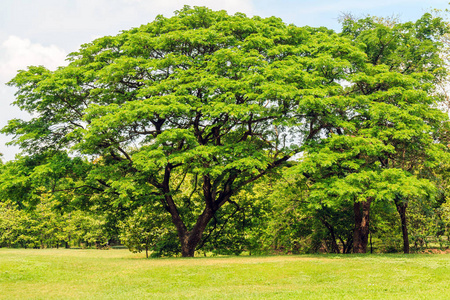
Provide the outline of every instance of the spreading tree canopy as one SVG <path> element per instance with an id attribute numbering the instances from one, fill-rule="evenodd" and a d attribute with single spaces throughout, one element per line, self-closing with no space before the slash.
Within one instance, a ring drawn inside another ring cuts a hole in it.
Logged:
<path id="1" fill-rule="evenodd" d="M 310 198 L 320 207 L 340 200 L 354 202 L 359 252 L 365 251 L 370 203 L 375 199 L 389 199 L 401 204 L 408 197 L 423 194 L 430 185 L 418 176 L 417 165 L 430 166 L 436 163 L 443 149 L 437 138 L 446 119 L 436 107 L 437 98 L 433 94 L 435 81 L 444 74 L 436 38 L 445 32 L 442 22 L 427 15 L 417 22 L 390 26 L 368 19 L 359 21 L 347 20 L 341 35 L 325 28 L 299 27 L 285 24 L 278 18 L 247 17 L 240 13 L 230 16 L 224 11 L 212 11 L 203 7 L 185 7 L 170 18 L 159 16 L 149 24 L 97 39 L 68 56 L 69 65 L 52 72 L 42 66 L 33 66 L 19 72 L 9 84 L 18 88 L 15 105 L 32 114 L 30 121 L 13 119 L 2 131 L 14 135 L 13 142 L 22 148 L 27 157 L 4 167 L 4 174 L 20 170 L 20 180 L 12 181 L 1 175 L 2 190 L 19 199 L 18 190 L 29 191 L 39 189 L 51 192 L 60 207 L 94 207 L 108 212 L 108 221 L 122 219 L 126 214 L 143 206 L 152 214 L 165 210 L 177 233 L 183 256 L 192 256 L 205 237 L 203 233 L 211 220 L 217 221 L 226 205 L 240 206 L 234 197 L 238 191 L 267 174 L 278 170 L 297 154 L 308 155 L 299 166 L 312 190 Z M 30 201 L 39 197 L 26 196 L 22 199 Z"/>
<path id="2" fill-rule="evenodd" d="M 81 46 L 80 51 L 69 54 L 69 65 L 51 72 L 42 66 L 33 66 L 19 72 L 9 84 L 18 88 L 16 105 L 34 116 L 28 121 L 13 119 L 2 131 L 14 135 L 14 142 L 32 157 L 46 157 L 40 162 L 51 169 L 62 169 L 51 157 L 68 151 L 83 164 L 83 176 L 61 180 L 59 189 L 53 182 L 52 190 L 62 198 L 70 192 L 70 200 L 87 205 L 94 203 L 113 210 L 133 209 L 137 204 L 161 203 L 169 214 L 178 234 L 183 256 L 192 256 L 208 223 L 222 206 L 233 202 L 233 196 L 238 190 L 284 164 L 300 150 L 305 142 L 320 138 L 337 127 L 347 105 L 343 91 L 348 75 L 364 64 L 366 55 L 350 41 L 324 28 L 317 29 L 287 25 L 277 18 L 249 18 L 242 14 L 229 15 L 224 11 L 212 11 L 203 7 L 185 7 L 170 18 L 159 16 L 151 23 L 122 32 L 116 36 L 106 36 Z M 192 180 L 193 193 L 200 195 L 202 204 L 191 205 L 188 193 L 180 191 L 185 180 Z"/>

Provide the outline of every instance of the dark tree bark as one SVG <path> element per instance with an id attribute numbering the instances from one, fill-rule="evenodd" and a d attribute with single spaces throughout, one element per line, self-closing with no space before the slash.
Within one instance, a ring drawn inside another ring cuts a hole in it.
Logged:
<path id="1" fill-rule="evenodd" d="M 320 219 L 325 227 L 327 228 L 331 236 L 331 247 L 332 253 L 336 253 L 339 254 L 340 252 L 340 248 L 336 241 L 336 237 L 333 226 L 327 222 L 324 218 L 320 218 Z"/>
<path id="2" fill-rule="evenodd" d="M 172 221 L 176 228 L 181 247 L 181 251 L 182 257 L 194 257 L 195 251 L 200 244 L 203 233 L 209 223 L 216 213 L 225 203 L 229 202 L 232 195 L 243 186 L 258 179 L 266 174 L 269 170 L 278 166 L 287 161 L 290 156 L 284 156 L 273 163 L 264 171 L 238 184 L 233 188 L 233 184 L 240 173 L 237 169 L 226 177 L 220 179 L 223 183 L 222 189 L 218 190 L 216 185 L 212 183 L 209 175 L 204 175 L 202 187 L 205 207 L 201 215 L 197 218 L 196 222 L 190 230 L 186 226 L 181 217 L 176 204 L 172 197 L 169 183 L 174 166 L 170 163 L 166 165 L 164 179 L 161 184 L 155 184 L 161 191 L 164 195 L 164 204 L 166 209 L 171 215 Z"/>
<path id="3" fill-rule="evenodd" d="M 213 217 L 214 213 L 213 211 L 207 208 L 199 217 L 195 225 L 190 231 L 186 231 L 182 232 L 178 231 L 178 233 L 181 245 L 181 251 L 182 257 L 194 257 L 195 251 L 197 246 L 200 242 L 202 238 L 203 233 L 206 227 L 209 222 Z"/>
<path id="4" fill-rule="evenodd" d="M 370 208 L 372 200 L 373 199 L 369 198 L 365 201 L 359 202 L 354 202 L 354 209 L 355 225 L 353 241 L 353 253 L 367 253 L 367 247 L 369 235 Z"/>
<path id="5" fill-rule="evenodd" d="M 340 236 L 339 238 L 343 246 L 343 250 L 342 253 L 347 254 L 351 253 L 351 252 L 353 245 L 353 234 L 349 234 L 346 244 L 345 242 Z"/>
<path id="6" fill-rule="evenodd" d="M 401 219 L 401 225 L 403 241 L 403 250 L 405 254 L 409 254 L 410 252 L 410 248 L 408 234 L 407 222 L 406 213 L 407 207 L 407 203 L 402 202 L 400 201 L 396 201 L 396 207 Z"/>

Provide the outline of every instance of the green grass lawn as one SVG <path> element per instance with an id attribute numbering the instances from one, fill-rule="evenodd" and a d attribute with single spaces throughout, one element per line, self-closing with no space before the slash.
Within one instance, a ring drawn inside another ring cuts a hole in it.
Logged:
<path id="1" fill-rule="evenodd" d="M 145 259 L 143 254 L 133 254 L 125 250 L 98 250 L 52 249 L 38 250 L 16 249 L 0 249 L 0 299 L 450 299 L 450 255 L 325 255 L 303 256 L 229 257 L 184 259 L 180 258 L 164 259 Z"/>

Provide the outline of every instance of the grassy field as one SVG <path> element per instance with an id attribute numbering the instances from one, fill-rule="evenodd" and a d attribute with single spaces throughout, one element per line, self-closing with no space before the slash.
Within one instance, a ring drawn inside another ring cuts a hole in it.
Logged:
<path id="1" fill-rule="evenodd" d="M 125 250 L 99 250 L 53 249 L 37 250 L 15 249 L 0 249 L 0 299 L 450 299 L 450 255 L 326 255 L 304 256 L 229 257 L 182 259 L 183 258 L 161 259 L 145 259 L 143 254 L 133 254 Z"/>

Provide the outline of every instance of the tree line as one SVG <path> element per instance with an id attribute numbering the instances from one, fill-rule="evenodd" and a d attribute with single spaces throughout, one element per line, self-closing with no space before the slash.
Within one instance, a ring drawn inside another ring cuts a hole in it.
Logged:
<path id="1" fill-rule="evenodd" d="M 397 237 L 401 235 L 403 251 L 408 254 L 412 240 L 416 249 L 425 247 L 432 235 L 441 246 L 448 245 L 447 169 L 449 137 L 448 116 L 443 110 L 445 95 L 438 89 L 447 79 L 444 38 L 449 26 L 440 18 L 427 13 L 417 21 L 404 23 L 372 17 L 357 19 L 346 15 L 342 20 L 342 33 L 336 33 L 329 29 L 287 25 L 277 18 L 262 18 L 186 6 L 170 18 L 159 16 L 151 23 L 87 43 L 68 57 L 69 65 L 51 72 L 42 66 L 32 66 L 20 71 L 8 84 L 17 88 L 15 105 L 33 115 L 30 120 L 11 119 L 1 132 L 13 135 L 13 142 L 24 150 L 20 156 L 2 166 L 0 189 L 3 203 L 2 213 L 33 213 L 46 200 L 50 210 L 62 216 L 77 212 L 101 221 L 105 233 L 99 241 L 116 237 L 132 250 L 193 257 L 198 250 L 236 253 L 278 250 L 296 253 L 320 251 L 339 253 L 364 253 L 375 244 L 386 250 L 398 248 Z"/>

